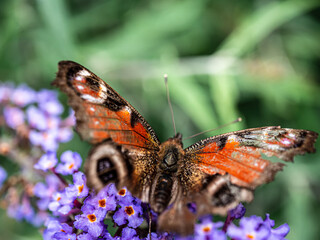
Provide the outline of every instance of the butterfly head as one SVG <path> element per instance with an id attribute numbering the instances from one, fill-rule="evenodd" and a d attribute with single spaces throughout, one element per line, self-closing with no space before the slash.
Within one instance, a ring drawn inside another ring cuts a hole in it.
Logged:
<path id="1" fill-rule="evenodd" d="M 160 169 L 171 172 L 175 172 L 176 171 L 178 166 L 178 162 L 181 158 L 183 154 L 183 150 L 182 135 L 178 133 L 172 138 L 170 138 L 160 146 L 160 153 L 159 155 L 162 160 L 160 166 L 159 164 Z"/>
<path id="2" fill-rule="evenodd" d="M 177 133 L 173 136 L 175 137 L 169 138 L 169 139 L 160 145 L 165 146 L 169 148 L 168 146 L 174 146 L 179 149 L 183 149 L 182 135 L 181 133 Z"/>

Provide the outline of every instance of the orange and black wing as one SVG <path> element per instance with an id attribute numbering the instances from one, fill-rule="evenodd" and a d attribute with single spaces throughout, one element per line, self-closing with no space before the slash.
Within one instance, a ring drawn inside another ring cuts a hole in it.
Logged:
<path id="1" fill-rule="evenodd" d="M 272 181 L 276 173 L 283 168 L 284 164 L 282 163 L 271 161 L 273 156 L 288 162 L 293 161 L 293 157 L 298 154 L 310 153 L 315 151 L 314 144 L 318 134 L 312 131 L 282 128 L 278 127 L 262 127 L 233 132 L 205 139 L 192 145 L 185 150 L 185 164 L 190 167 L 186 167 L 182 172 L 182 181 L 191 193 L 190 198 L 199 203 L 198 206 L 205 206 L 199 212 L 208 212 L 224 214 L 241 201 L 251 201 L 253 197 L 252 192 L 259 185 Z"/>
<path id="2" fill-rule="evenodd" d="M 154 150 L 159 148 L 159 142 L 153 130 L 143 117 L 125 100 L 114 90 L 100 78 L 84 67 L 74 62 L 68 61 L 61 61 L 59 64 L 59 70 L 53 85 L 58 87 L 69 96 L 69 105 L 74 109 L 77 122 L 76 128 L 81 137 L 85 140 L 93 144 L 99 143 L 110 137 L 112 141 L 129 148 L 138 148 Z"/>
<path id="3" fill-rule="evenodd" d="M 107 84 L 93 73 L 79 64 L 71 61 L 61 61 L 59 64 L 59 70 L 55 79 L 53 85 L 58 87 L 69 96 L 69 105 L 75 110 L 76 124 L 76 129 L 82 139 L 96 145 L 100 145 L 105 141 L 110 140 L 120 146 L 122 154 L 129 158 L 129 168 L 133 168 L 133 176 L 130 180 L 137 183 L 153 170 L 149 167 L 155 159 L 155 153 L 159 148 L 159 141 L 150 125 L 146 121 L 136 110 L 114 90 Z M 101 165 L 109 165 L 106 163 L 101 163 Z M 109 172 L 104 169 L 102 172 Z"/>

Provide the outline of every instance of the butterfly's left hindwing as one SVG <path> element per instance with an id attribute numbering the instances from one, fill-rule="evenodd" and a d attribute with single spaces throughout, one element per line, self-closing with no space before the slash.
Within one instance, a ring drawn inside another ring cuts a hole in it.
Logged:
<path id="1" fill-rule="evenodd" d="M 110 183 L 117 183 L 119 187 L 123 187 L 127 182 L 130 178 L 132 171 L 132 166 L 129 160 L 124 155 L 121 150 L 120 146 L 118 146 L 110 140 L 106 141 L 96 145 L 90 152 L 86 162 L 85 163 L 85 172 L 88 179 L 88 185 L 93 188 L 99 190 Z"/>

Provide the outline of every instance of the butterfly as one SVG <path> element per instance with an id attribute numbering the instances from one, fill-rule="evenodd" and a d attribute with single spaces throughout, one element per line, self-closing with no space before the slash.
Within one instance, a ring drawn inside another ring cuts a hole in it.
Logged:
<path id="1" fill-rule="evenodd" d="M 224 215 L 241 201 L 250 202 L 253 198 L 253 191 L 257 186 L 272 181 L 276 173 L 283 169 L 284 163 L 269 161 L 268 157 L 276 157 L 287 162 L 292 162 L 294 155 L 315 152 L 314 144 L 318 136 L 316 132 L 305 130 L 292 129 L 275 126 L 255 128 L 232 132 L 204 139 L 186 148 L 183 148 L 182 135 L 178 133 L 161 144 L 155 132 L 139 112 L 106 83 L 89 70 L 77 63 L 70 61 L 60 61 L 59 70 L 53 83 L 69 96 L 69 105 L 75 110 L 76 124 L 76 130 L 82 138 L 93 145 L 85 164 L 85 170 L 88 180 L 88 185 L 98 190 L 110 183 L 115 181 L 117 188 L 127 187 L 130 192 L 144 202 L 149 203 L 152 210 L 158 213 L 158 230 L 178 233 L 184 235 L 193 233 L 195 223 L 197 218 L 204 214 L 219 214 Z M 196 212 L 190 211 L 189 203 L 196 203 Z"/>

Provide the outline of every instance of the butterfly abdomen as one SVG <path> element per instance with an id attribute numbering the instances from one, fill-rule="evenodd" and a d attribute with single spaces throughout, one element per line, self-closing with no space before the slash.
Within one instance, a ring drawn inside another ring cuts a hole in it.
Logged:
<path id="1" fill-rule="evenodd" d="M 157 180 L 154 192 L 154 203 L 153 210 L 159 213 L 163 212 L 167 207 L 171 199 L 172 192 L 173 182 L 172 176 L 165 174 L 161 174 Z"/>

